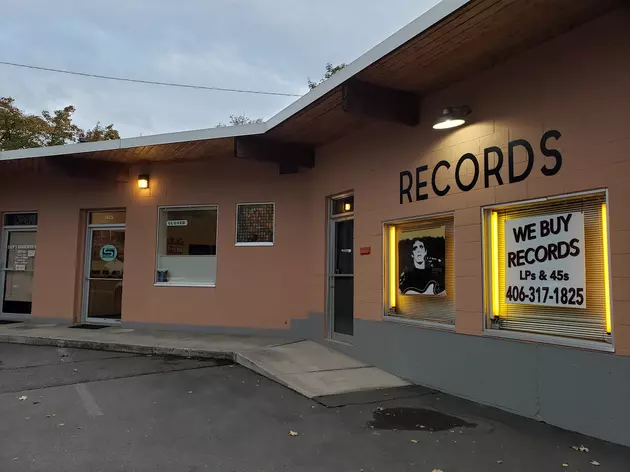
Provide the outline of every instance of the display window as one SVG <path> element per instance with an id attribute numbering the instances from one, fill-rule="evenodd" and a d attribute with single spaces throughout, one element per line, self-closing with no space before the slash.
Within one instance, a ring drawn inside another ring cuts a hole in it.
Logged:
<path id="1" fill-rule="evenodd" d="M 495 331 L 527 333 L 579 340 L 611 343 L 612 324 L 611 320 L 607 208 L 605 192 L 591 192 L 494 207 L 484 209 L 485 293 L 486 329 Z"/>
<path id="2" fill-rule="evenodd" d="M 387 248 L 385 261 L 386 281 L 386 317 L 392 319 L 450 326 L 455 326 L 455 282 L 454 249 L 454 226 L 452 214 L 421 218 L 385 224 L 385 244 Z"/>
<path id="3" fill-rule="evenodd" d="M 156 283 L 174 285 L 200 285 L 213 286 L 216 282 L 217 228 L 217 207 L 213 206 L 203 207 L 159 207 L 159 217 Z"/>

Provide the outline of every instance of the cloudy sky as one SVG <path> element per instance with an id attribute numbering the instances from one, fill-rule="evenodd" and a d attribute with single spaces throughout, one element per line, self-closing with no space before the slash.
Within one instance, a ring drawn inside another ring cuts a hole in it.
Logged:
<path id="1" fill-rule="evenodd" d="M 0 30 L 0 61 L 12 62 L 98 74 L 168 82 L 302 94 L 307 92 L 307 78 L 321 78 L 326 63 L 350 62 L 439 2 L 435 0 L 121 0 L 97 1 L 59 0 L 0 0 L 2 23 Z M 124 137 L 212 127 L 219 122 L 227 122 L 231 114 L 268 118 L 290 104 L 295 98 L 205 91 L 99 80 L 0 65 L 0 96 L 14 97 L 19 107 L 35 113 L 71 104 L 76 107 L 75 121 L 82 127 L 92 127 L 98 120 L 105 124 L 113 123 Z"/>

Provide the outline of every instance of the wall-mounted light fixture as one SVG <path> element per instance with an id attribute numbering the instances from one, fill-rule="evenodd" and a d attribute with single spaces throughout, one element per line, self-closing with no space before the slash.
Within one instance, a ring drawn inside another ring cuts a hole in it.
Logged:
<path id="1" fill-rule="evenodd" d="M 464 117 L 471 113 L 470 107 L 464 105 L 464 106 L 444 108 L 440 116 L 436 122 L 433 126 L 433 129 L 439 130 L 452 128 L 463 125 L 465 121 Z"/>
<path id="2" fill-rule="evenodd" d="M 351 211 L 352 207 L 351 203 L 344 203 L 344 211 L 348 212 Z"/>
<path id="3" fill-rule="evenodd" d="M 137 180 L 137 184 L 138 188 L 143 189 L 148 189 L 150 184 L 150 178 L 148 174 L 139 174 Z"/>

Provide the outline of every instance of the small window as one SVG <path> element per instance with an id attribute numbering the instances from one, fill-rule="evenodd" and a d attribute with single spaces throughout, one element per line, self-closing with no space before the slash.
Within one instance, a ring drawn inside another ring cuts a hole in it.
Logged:
<path id="1" fill-rule="evenodd" d="M 237 204 L 237 217 L 236 240 L 236 245 L 266 246 L 270 246 L 274 244 L 275 221 L 275 203 L 248 203 L 246 204 Z"/>
<path id="2" fill-rule="evenodd" d="M 387 252 L 386 262 L 387 298 L 386 316 L 390 319 L 400 319 L 455 326 L 455 281 L 454 258 L 454 224 L 452 215 L 433 217 L 387 224 L 385 233 Z"/>
<path id="3" fill-rule="evenodd" d="M 332 216 L 340 216 L 346 214 L 351 214 L 354 210 L 354 198 L 353 194 L 348 196 L 339 198 L 332 199 Z"/>
<path id="4" fill-rule="evenodd" d="M 156 282 L 160 284 L 185 285 L 206 285 L 215 286 L 216 277 L 217 207 L 169 207 L 159 209 L 159 221 L 157 267 Z"/>
<path id="5" fill-rule="evenodd" d="M 602 192 L 576 195 L 488 208 L 484 210 L 485 244 L 485 272 L 487 329 L 537 334 L 611 343 L 611 332 L 606 195 Z"/>
<path id="6" fill-rule="evenodd" d="M 38 213 L 6 213 L 4 216 L 4 226 L 36 226 L 38 222 Z"/>
<path id="7" fill-rule="evenodd" d="M 101 225 L 126 224 L 126 211 L 96 211 L 90 212 L 89 217 L 89 224 L 94 225 Z"/>

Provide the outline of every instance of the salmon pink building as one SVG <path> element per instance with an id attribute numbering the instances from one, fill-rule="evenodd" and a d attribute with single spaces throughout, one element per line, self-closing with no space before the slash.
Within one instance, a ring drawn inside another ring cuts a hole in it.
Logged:
<path id="1" fill-rule="evenodd" d="M 265 123 L 53 147 L 0 152 L 0 198 L 1 226 L 0 319 L 52 320 L 68 324 L 110 324 L 315 339 L 411 381 L 518 414 L 630 446 L 630 76 L 630 8 L 621 0 L 552 0 L 541 2 L 478 0 L 443 1 Z"/>

